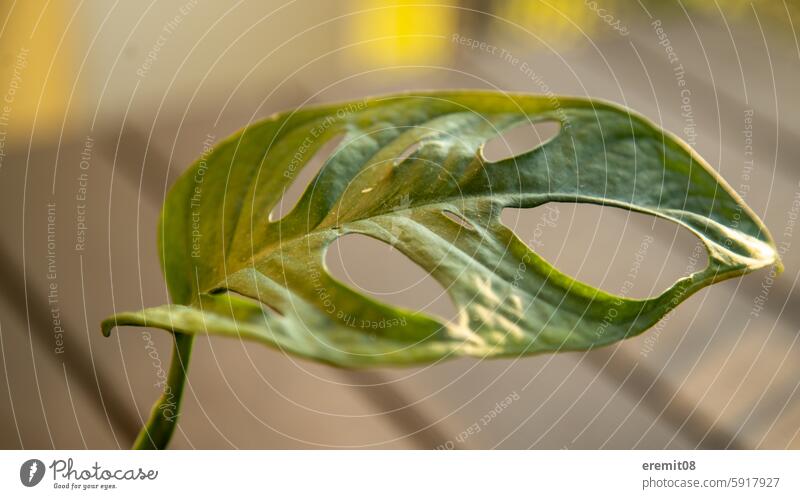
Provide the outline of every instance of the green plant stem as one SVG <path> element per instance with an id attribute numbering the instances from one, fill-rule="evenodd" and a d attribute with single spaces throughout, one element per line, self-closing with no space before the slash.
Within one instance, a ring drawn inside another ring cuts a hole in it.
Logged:
<path id="1" fill-rule="evenodd" d="M 194 336 L 175 332 L 172 358 L 165 386 L 161 396 L 153 406 L 149 420 L 140 431 L 133 445 L 133 450 L 157 450 L 166 448 L 177 425 L 182 395 L 186 379 L 187 372 Z"/>

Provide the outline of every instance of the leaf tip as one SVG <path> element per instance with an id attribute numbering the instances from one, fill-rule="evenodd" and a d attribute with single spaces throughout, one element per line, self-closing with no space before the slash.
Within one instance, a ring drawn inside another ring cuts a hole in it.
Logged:
<path id="1" fill-rule="evenodd" d="M 776 275 L 780 275 L 785 269 L 784 264 L 781 257 L 779 252 L 776 250 L 774 258 L 773 264 L 775 268 Z"/>
<path id="2" fill-rule="evenodd" d="M 115 316 L 106 319 L 101 322 L 101 330 L 104 337 L 110 337 L 112 331 L 117 325 L 117 321 Z"/>

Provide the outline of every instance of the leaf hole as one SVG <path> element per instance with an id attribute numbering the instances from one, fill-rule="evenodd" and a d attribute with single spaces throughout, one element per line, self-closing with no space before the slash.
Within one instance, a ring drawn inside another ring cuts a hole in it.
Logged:
<path id="1" fill-rule="evenodd" d="M 531 122 L 526 120 L 504 131 L 499 135 L 486 142 L 479 151 L 486 162 L 494 163 L 519 156 L 537 149 L 558 135 L 561 124 L 557 121 L 551 120 L 536 122 Z"/>
<path id="2" fill-rule="evenodd" d="M 476 230 L 473 224 L 458 214 L 452 211 L 448 210 L 443 210 L 442 213 L 448 218 L 468 230 L 472 231 Z"/>
<path id="3" fill-rule="evenodd" d="M 427 272 L 400 251 L 380 240 L 361 234 L 347 234 L 337 239 L 328 249 L 326 256 L 326 265 L 331 275 L 360 292 L 386 304 L 420 312 L 436 318 L 443 322 L 454 322 L 458 312 L 446 290 Z"/>
<path id="4" fill-rule="evenodd" d="M 668 220 L 615 207 L 576 203 L 548 203 L 532 209 L 505 208 L 500 216 L 503 224 L 512 229 L 525 244 L 559 270 L 573 278 L 612 294 L 634 299 L 642 299 L 659 295 L 681 278 L 704 269 L 708 263 L 708 256 L 704 245 L 692 232 Z"/>
<path id="5" fill-rule="evenodd" d="M 284 190 L 283 195 L 269 214 L 269 221 L 274 222 L 283 218 L 291 212 L 297 204 L 306 190 L 310 188 L 312 183 L 326 162 L 332 155 L 344 138 L 345 133 L 343 132 L 336 135 L 321 146 L 305 165 L 298 166 L 294 179 Z"/>

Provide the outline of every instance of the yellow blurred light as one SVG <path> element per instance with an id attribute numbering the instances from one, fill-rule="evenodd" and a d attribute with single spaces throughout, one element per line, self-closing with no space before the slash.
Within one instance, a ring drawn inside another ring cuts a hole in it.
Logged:
<path id="1" fill-rule="evenodd" d="M 593 34 L 598 26 L 598 16 L 581 0 L 511 0 L 499 3 L 498 16 L 513 23 L 518 24 L 540 38 L 549 45 L 557 47 L 571 44 Z M 497 26 L 498 31 L 508 33 L 516 30 L 510 30 L 507 23 L 500 21 Z M 614 1 L 606 0 L 601 3 L 605 6 L 614 7 Z"/>
<path id="2" fill-rule="evenodd" d="M 357 0 L 355 6 L 353 20 L 349 34 L 353 39 L 351 43 L 357 43 L 356 50 L 359 56 L 368 62 L 389 65 L 422 65 L 439 63 L 446 60 L 452 49 L 447 41 L 455 30 L 458 12 L 452 1 L 439 1 L 433 5 L 419 5 L 425 3 L 418 0 Z"/>
<path id="3" fill-rule="evenodd" d="M 7 19 L 4 30 L 0 36 L 3 63 L 0 69 L 0 97 L 3 101 L 2 111 L 7 121 L 0 123 L 6 126 L 8 143 L 27 141 L 33 131 L 46 137 L 60 129 L 67 107 L 67 101 L 72 85 L 72 40 L 68 33 L 62 40 L 70 14 L 64 2 L 49 2 L 45 0 L 27 0 L 23 2 L 7 3 L 0 11 L 3 19 Z M 77 33 L 77 28 L 73 24 L 71 33 Z"/>

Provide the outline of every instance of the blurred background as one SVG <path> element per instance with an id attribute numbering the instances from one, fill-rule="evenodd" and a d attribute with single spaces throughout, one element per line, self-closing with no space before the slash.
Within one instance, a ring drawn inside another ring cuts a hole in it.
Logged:
<path id="1" fill-rule="evenodd" d="M 401 90 L 462 87 L 599 97 L 632 107 L 694 146 L 764 220 L 778 243 L 787 270 L 781 275 L 763 271 L 702 290 L 642 337 L 593 352 L 486 361 L 463 359 L 428 367 L 350 372 L 289 357 L 260 345 L 200 337 L 196 343 L 175 448 L 800 448 L 800 295 L 796 290 L 800 252 L 793 230 L 800 211 L 800 157 L 798 1 L 693 0 L 405 1 L 360 0 L 317 2 L 166 0 L 134 2 L 90 0 L 0 1 L 0 275 L 0 448 L 128 448 L 157 396 L 171 354 L 170 336 L 164 331 L 122 327 L 108 339 L 101 336 L 98 322 L 113 312 L 163 304 L 168 298 L 156 255 L 156 221 L 167 188 L 205 146 L 274 111 Z M 616 294 L 632 269 L 638 267 L 631 296 L 652 296 L 705 264 L 705 254 L 691 235 L 671 224 L 611 208 L 555 204 L 531 210 L 505 210 L 503 220 L 534 249 L 566 273 Z M 383 301 L 447 317 L 453 308 L 437 283 L 399 254 L 369 240 L 345 238 L 329 252 L 327 262 L 335 276 Z M 511 146 L 524 148 L 538 133 L 528 128 L 508 138 Z"/>

